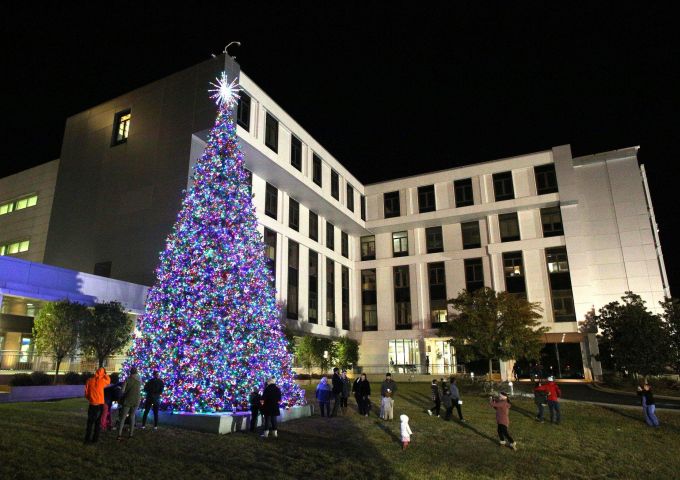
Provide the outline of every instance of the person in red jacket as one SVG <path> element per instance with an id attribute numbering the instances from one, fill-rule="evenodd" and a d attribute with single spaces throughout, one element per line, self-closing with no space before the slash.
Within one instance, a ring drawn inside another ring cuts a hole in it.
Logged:
<path id="1" fill-rule="evenodd" d="M 104 395 L 104 388 L 110 384 L 110 378 L 103 367 L 99 367 L 93 377 L 89 378 L 85 385 L 85 397 L 89 402 L 86 433 L 84 443 L 94 443 L 98 441 L 101 425 L 101 417 L 103 413 L 105 400 Z"/>
<path id="2" fill-rule="evenodd" d="M 547 393 L 547 401 L 550 413 L 550 419 L 551 423 L 560 424 L 561 418 L 559 398 L 561 397 L 561 391 L 558 385 L 554 381 L 554 377 L 550 376 L 548 379 L 548 383 L 540 388 Z"/>

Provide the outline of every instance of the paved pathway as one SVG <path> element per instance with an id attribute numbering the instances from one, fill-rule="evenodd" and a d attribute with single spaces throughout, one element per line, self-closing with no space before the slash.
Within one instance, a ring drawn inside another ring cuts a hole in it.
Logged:
<path id="1" fill-rule="evenodd" d="M 562 393 L 562 397 L 566 400 L 584 401 L 616 405 L 640 406 L 640 401 L 638 397 L 623 394 L 611 393 L 597 390 L 585 384 L 559 384 Z M 657 408 L 664 408 L 680 410 L 680 400 L 670 400 L 655 398 Z"/>

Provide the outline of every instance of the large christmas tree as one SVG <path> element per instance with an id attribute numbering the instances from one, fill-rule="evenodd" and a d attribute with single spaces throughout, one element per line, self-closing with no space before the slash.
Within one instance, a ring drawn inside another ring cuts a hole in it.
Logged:
<path id="1" fill-rule="evenodd" d="M 185 194 L 177 220 L 161 255 L 155 284 L 149 293 L 145 313 L 139 321 L 139 333 L 130 352 L 129 363 L 137 366 L 144 377 L 149 377 L 152 370 L 159 370 L 166 386 L 161 403 L 172 410 L 205 412 L 247 409 L 249 393 L 255 388 L 262 389 L 269 378 L 274 378 L 282 391 L 284 404 L 290 406 L 304 403 L 304 394 L 293 381 L 291 356 L 287 351 L 271 275 L 265 262 L 264 247 L 257 225 L 248 179 L 233 120 L 238 88 L 222 74 L 212 95 L 218 102 L 219 112 L 204 153 L 194 168 L 193 184 Z"/>

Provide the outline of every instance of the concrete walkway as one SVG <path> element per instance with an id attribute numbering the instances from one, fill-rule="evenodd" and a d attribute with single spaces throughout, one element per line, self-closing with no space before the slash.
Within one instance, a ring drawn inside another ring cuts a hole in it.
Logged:
<path id="1" fill-rule="evenodd" d="M 623 393 L 616 393 L 600 390 L 590 385 L 586 384 L 564 383 L 566 384 L 558 384 L 562 392 L 562 398 L 568 400 L 610 405 L 616 405 L 634 407 L 640 407 L 640 401 L 637 396 L 630 395 Z M 655 396 L 656 405 L 658 409 L 667 409 L 680 410 L 680 399 L 659 398 Z"/>

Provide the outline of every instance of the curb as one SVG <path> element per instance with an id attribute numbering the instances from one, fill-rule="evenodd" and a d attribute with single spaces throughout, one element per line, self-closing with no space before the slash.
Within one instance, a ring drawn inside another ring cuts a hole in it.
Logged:
<path id="1" fill-rule="evenodd" d="M 606 393 L 624 395 L 636 398 L 637 394 L 632 392 L 613 389 L 605 387 L 595 383 L 591 383 L 587 386 L 594 390 L 600 391 Z M 669 400 L 674 401 L 680 401 L 680 397 L 664 395 L 657 395 L 655 392 L 654 397 L 657 399 Z"/>

